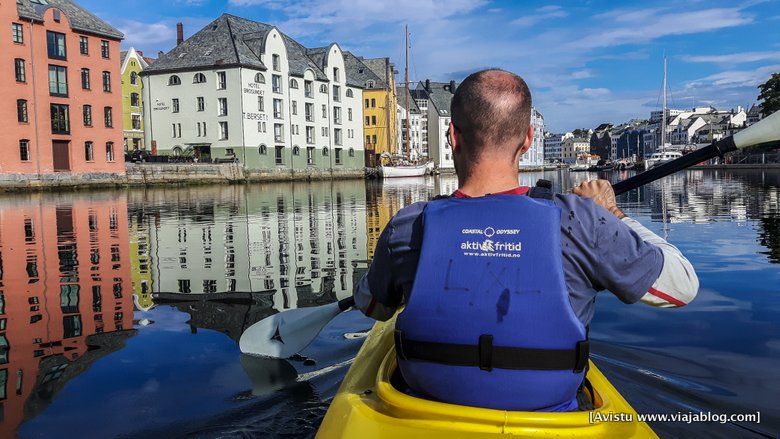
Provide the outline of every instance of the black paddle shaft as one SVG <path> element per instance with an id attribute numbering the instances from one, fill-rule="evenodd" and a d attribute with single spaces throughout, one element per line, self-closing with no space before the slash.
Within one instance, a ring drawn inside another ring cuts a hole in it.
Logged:
<path id="1" fill-rule="evenodd" d="M 669 162 L 659 165 L 613 185 L 614 193 L 618 195 L 639 187 L 707 160 L 720 156 L 737 149 L 732 136 L 730 136 Z"/>

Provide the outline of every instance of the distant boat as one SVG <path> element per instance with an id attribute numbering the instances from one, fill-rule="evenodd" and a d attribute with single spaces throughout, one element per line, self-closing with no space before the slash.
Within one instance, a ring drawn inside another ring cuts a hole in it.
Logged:
<path id="1" fill-rule="evenodd" d="M 588 171 L 592 167 L 597 165 L 600 156 L 595 155 L 585 154 L 580 154 L 577 158 L 574 164 L 569 167 L 569 171 L 578 172 Z"/>
<path id="2" fill-rule="evenodd" d="M 431 162 L 415 165 L 380 166 L 380 173 L 383 178 L 408 177 L 423 176 L 432 170 L 433 163 Z"/>
<path id="3" fill-rule="evenodd" d="M 645 169 L 650 169 L 661 164 L 671 161 L 678 158 L 682 157 L 683 155 L 680 151 L 672 150 L 662 150 L 652 154 L 650 157 L 645 159 Z"/>

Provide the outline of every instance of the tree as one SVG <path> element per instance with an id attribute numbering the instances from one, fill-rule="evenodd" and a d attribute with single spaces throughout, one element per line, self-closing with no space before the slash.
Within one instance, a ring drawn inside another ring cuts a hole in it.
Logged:
<path id="1" fill-rule="evenodd" d="M 760 93 L 758 99 L 762 101 L 761 106 L 762 117 L 766 117 L 780 110 L 780 73 L 774 73 L 766 82 L 758 86 Z"/>

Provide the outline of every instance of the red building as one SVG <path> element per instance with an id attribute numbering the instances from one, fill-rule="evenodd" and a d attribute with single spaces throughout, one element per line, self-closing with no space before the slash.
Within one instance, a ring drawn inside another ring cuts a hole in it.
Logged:
<path id="1" fill-rule="evenodd" d="M 92 174 L 96 177 L 124 174 L 121 80 L 120 75 L 120 40 L 124 37 L 120 32 L 69 0 L 0 0 L 0 71 L 4 80 L 0 81 L 0 118 L 3 128 L 0 132 L 0 180 L 47 179 L 66 177 L 54 173 L 68 173 L 75 175 Z"/>
<path id="2" fill-rule="evenodd" d="M 55 194 L 4 198 L 0 204 L 0 310 L 0 437 L 15 437 L 19 424 L 41 412 L 68 380 L 86 370 L 91 363 L 117 349 L 133 334 L 133 303 L 130 271 L 127 205 L 125 196 L 100 195 L 64 203 Z"/>

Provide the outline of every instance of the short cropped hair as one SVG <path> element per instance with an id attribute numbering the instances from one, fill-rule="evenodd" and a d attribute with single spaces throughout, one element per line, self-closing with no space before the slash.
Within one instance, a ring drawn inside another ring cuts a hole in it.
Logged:
<path id="1" fill-rule="evenodd" d="M 530 124 L 532 100 L 529 88 L 524 80 L 516 74 L 500 69 L 487 69 L 469 75 L 458 87 L 451 102 L 452 122 L 461 135 L 463 146 L 462 152 L 473 162 L 478 161 L 480 154 L 488 148 L 507 148 L 507 153 L 515 154 L 522 146 Z"/>

